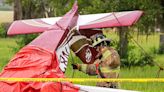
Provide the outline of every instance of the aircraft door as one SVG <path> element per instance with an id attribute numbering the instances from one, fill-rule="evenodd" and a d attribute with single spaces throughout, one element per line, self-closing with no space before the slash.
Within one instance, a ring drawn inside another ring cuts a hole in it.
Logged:
<path id="1" fill-rule="evenodd" d="M 78 36 L 73 36 L 73 37 L 70 42 L 71 46 L 70 44 L 70 47 L 76 55 L 77 56 L 81 59 L 83 63 L 88 64 L 92 64 L 95 60 L 96 58 L 95 57 L 98 53 L 95 48 L 91 45 L 91 40 L 90 39 L 86 37 L 81 35 L 76 35 Z"/>

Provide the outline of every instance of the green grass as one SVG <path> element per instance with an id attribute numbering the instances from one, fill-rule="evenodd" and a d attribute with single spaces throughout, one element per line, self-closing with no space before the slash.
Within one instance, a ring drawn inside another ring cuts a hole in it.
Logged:
<path id="1" fill-rule="evenodd" d="M 121 76 L 119 77 L 124 78 L 156 78 L 157 76 L 158 67 L 154 67 L 146 66 L 141 68 L 139 67 L 134 67 L 129 70 L 130 69 L 121 69 L 121 74 L 120 74 Z M 135 90 L 147 92 L 163 92 L 164 87 L 164 83 L 156 82 L 140 83 L 133 83 L 131 82 L 127 83 L 123 82 L 125 83 L 121 83 L 121 88 L 131 90 Z M 160 73 L 160 78 L 163 78 L 164 76 L 164 71 Z"/>
<path id="2" fill-rule="evenodd" d="M 6 64 L 10 59 L 13 55 L 13 53 L 11 47 L 12 47 L 16 46 L 15 39 L 7 38 L 0 38 L 0 70 L 5 66 L 3 65 L 7 65 Z"/>
<path id="3" fill-rule="evenodd" d="M 134 67 L 129 69 L 127 68 L 121 68 L 120 77 L 121 78 L 156 78 L 157 75 L 158 67 L 154 66 L 153 67 L 147 66 L 143 67 Z M 163 92 L 164 90 L 164 83 L 150 82 L 152 83 L 133 83 L 131 82 L 127 83 L 123 82 L 122 84 L 121 82 L 121 89 L 135 90 L 147 92 Z M 16 42 L 15 44 L 16 39 L 7 38 L 5 39 L 0 38 L 0 70 L 6 64 L 13 55 L 13 54 L 10 47 L 12 46 L 16 46 Z M 152 35 L 150 36 L 148 41 L 146 43 L 145 38 L 145 36 L 140 36 L 138 40 L 139 44 L 148 52 L 152 52 L 151 48 L 154 48 L 158 49 L 159 40 L 159 36 L 157 33 L 156 35 Z M 78 71 L 74 71 L 74 78 L 96 78 L 96 76 L 89 76 L 83 73 Z M 155 59 L 160 65 L 164 65 L 164 55 L 153 54 L 155 55 Z M 69 60 L 69 64 L 67 69 L 66 76 L 71 78 L 73 74 L 73 71 L 71 65 L 70 66 L 72 59 L 71 61 L 71 57 Z M 85 82 L 79 84 L 90 85 L 94 85 L 97 83 L 93 82 Z M 76 57 L 74 57 L 74 63 L 79 63 L 79 59 Z M 164 71 L 162 71 L 160 75 L 160 78 L 164 78 Z M 118 37 L 115 35 L 110 35 L 111 38 L 113 36 L 112 40 L 113 38 L 114 40 L 114 36 L 115 36 L 116 39 Z M 138 49 L 140 48 L 136 49 L 136 53 L 141 50 Z M 134 34 L 134 38 L 136 39 L 136 37 Z"/>

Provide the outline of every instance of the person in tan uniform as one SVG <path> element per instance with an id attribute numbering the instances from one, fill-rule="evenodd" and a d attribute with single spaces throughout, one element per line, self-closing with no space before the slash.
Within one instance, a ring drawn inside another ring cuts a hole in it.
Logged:
<path id="1" fill-rule="evenodd" d="M 96 35 L 91 38 L 92 40 L 93 46 L 96 47 L 96 48 L 99 53 L 96 57 L 97 57 L 97 58 L 93 64 L 72 64 L 73 68 L 74 69 L 78 69 L 78 70 L 90 75 L 98 75 L 98 78 L 117 78 L 119 77 L 120 63 L 120 59 L 119 55 L 116 50 L 110 47 L 109 48 L 110 43 L 110 39 L 108 39 L 102 34 L 98 34 Z M 116 82 L 97 82 L 97 86 L 102 87 L 114 88 L 118 88 L 118 83 Z"/>

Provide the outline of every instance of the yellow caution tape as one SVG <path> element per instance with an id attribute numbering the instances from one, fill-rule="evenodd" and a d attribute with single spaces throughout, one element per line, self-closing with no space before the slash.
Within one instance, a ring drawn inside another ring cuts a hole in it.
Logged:
<path id="1" fill-rule="evenodd" d="M 105 78 L 106 79 L 102 78 L 0 78 L 0 81 L 8 81 L 13 82 L 11 81 L 24 82 L 67 82 L 65 81 L 74 82 L 164 82 L 164 78 L 128 78 L 130 79 L 122 78 L 117 79 Z"/>

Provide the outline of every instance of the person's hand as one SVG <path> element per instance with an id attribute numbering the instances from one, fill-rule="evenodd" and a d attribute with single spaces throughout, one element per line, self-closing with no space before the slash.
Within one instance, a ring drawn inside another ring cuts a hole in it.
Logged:
<path id="1" fill-rule="evenodd" d="M 78 65 L 76 64 L 72 64 L 73 69 L 78 69 Z"/>

